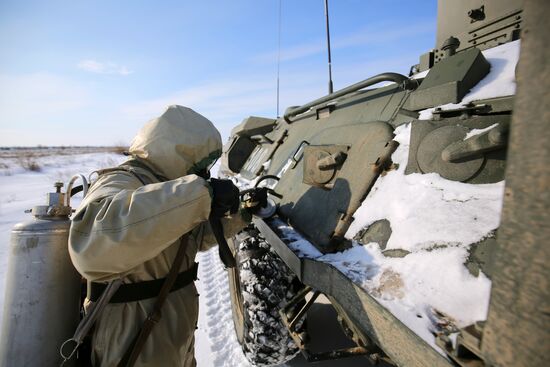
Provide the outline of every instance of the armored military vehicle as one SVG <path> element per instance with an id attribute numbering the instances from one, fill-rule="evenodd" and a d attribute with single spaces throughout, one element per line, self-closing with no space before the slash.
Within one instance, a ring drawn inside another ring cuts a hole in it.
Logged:
<path id="1" fill-rule="evenodd" d="M 221 171 L 244 189 L 264 186 L 269 189 L 269 205 L 253 219 L 253 225 L 230 242 L 239 266 L 229 271 L 235 330 L 247 358 L 255 365 L 279 365 L 301 351 L 309 362 L 363 354 L 373 363 L 406 366 L 550 366 L 549 279 L 549 125 L 549 33 L 550 5 L 547 1 L 439 0 L 436 48 L 421 55 L 408 76 L 389 72 L 376 75 L 298 107 L 289 107 L 281 118 L 248 117 L 234 129 L 223 153 Z M 309 349 L 309 340 L 328 336 L 308 334 L 305 321 L 308 309 L 320 293 L 326 295 L 335 309 L 344 332 L 356 343 L 355 347 L 318 353 Z"/>

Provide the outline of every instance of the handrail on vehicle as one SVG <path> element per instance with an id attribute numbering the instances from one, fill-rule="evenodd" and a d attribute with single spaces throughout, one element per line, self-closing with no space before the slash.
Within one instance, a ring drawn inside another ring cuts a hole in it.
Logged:
<path id="1" fill-rule="evenodd" d="M 289 124 L 293 122 L 289 119 L 307 111 L 312 107 L 330 101 L 334 99 L 356 91 L 375 84 L 386 81 L 396 82 L 402 89 L 414 89 L 418 84 L 415 80 L 411 79 L 401 74 L 388 72 L 376 75 L 372 77 L 351 85 L 340 90 L 293 109 L 286 111 L 283 117 L 286 122 Z"/>

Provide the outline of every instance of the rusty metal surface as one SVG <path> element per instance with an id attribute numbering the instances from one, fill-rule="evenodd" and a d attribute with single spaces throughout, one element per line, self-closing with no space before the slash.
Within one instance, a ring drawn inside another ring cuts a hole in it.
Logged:
<path id="1" fill-rule="evenodd" d="M 548 24 L 550 17 L 550 3 L 546 0 L 533 0 L 525 3 L 525 25 L 517 74 L 518 85 L 514 114 L 512 120 L 506 178 L 506 185 L 501 227 L 498 236 L 499 247 L 496 260 L 488 319 L 483 333 L 482 352 L 489 365 L 502 366 L 550 366 L 550 191 L 550 111 L 547 106 L 550 99 L 550 52 L 548 46 L 550 39 Z"/>

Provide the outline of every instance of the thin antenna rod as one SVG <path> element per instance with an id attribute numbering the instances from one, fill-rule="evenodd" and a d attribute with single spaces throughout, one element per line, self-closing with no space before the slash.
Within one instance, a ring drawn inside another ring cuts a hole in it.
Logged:
<path id="1" fill-rule="evenodd" d="M 277 118 L 281 117 L 280 116 L 279 110 L 280 104 L 280 67 L 281 45 L 281 18 L 282 0 L 279 0 L 279 9 L 278 30 L 278 49 L 277 70 L 277 98 L 276 96 L 277 102 Z"/>
<path id="2" fill-rule="evenodd" d="M 330 38 L 329 21 L 328 4 L 328 0 L 324 0 L 325 7 L 326 29 L 327 40 L 328 58 L 328 62 L 329 82 L 328 89 L 330 94 L 334 93 L 333 92 L 333 86 L 331 64 L 331 51 Z"/>

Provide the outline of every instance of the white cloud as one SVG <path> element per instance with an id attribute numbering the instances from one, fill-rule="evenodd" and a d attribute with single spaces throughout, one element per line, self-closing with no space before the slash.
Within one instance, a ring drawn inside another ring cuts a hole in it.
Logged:
<path id="1" fill-rule="evenodd" d="M 386 43 L 416 36 L 423 34 L 433 33 L 435 29 L 435 23 L 432 21 L 425 21 L 413 24 L 409 24 L 405 27 L 396 24 L 392 26 L 384 25 L 372 26 L 354 32 L 345 36 L 333 39 L 331 43 L 332 49 L 339 49 L 351 47 L 362 46 L 367 44 Z M 299 59 L 320 53 L 326 52 L 326 39 L 320 38 L 311 42 L 288 47 L 281 50 L 280 61 L 286 61 Z M 253 60 L 261 62 L 272 62 L 277 59 L 278 52 L 270 52 L 258 55 Z"/>
<path id="2" fill-rule="evenodd" d="M 78 63 L 77 67 L 82 70 L 94 73 L 101 74 L 112 74 L 126 76 L 134 72 L 130 70 L 125 66 L 119 65 L 115 63 L 109 62 L 105 63 L 99 62 L 95 60 L 87 59 L 89 60 L 83 60 Z"/>
<path id="3" fill-rule="evenodd" d="M 138 101 L 122 107 L 121 111 L 123 116 L 122 120 L 130 122 L 137 128 L 148 120 L 160 115 L 168 105 L 178 104 L 190 107 L 209 118 L 218 128 L 224 138 L 228 137 L 231 128 L 247 117 L 252 115 L 276 118 L 276 92 L 275 75 L 253 75 L 240 74 L 237 82 L 233 80 L 221 80 L 200 84 L 152 99 Z M 314 69 L 309 65 L 296 65 L 292 69 L 281 75 L 281 93 L 280 116 L 288 106 L 303 104 L 323 96 L 327 91 L 326 70 L 322 67 Z M 379 73 L 391 71 L 406 73 L 410 65 L 417 60 L 417 54 L 408 54 L 390 59 L 358 62 L 342 64 L 335 73 L 335 86 L 339 89 Z"/>
<path id="4" fill-rule="evenodd" d="M 418 22 L 420 23 L 409 24 L 405 26 L 398 24 L 388 27 L 388 25 L 381 25 L 375 28 L 373 27 L 366 28 L 347 36 L 336 40 L 335 46 L 339 48 L 358 46 L 376 43 L 386 43 L 392 41 L 396 41 L 417 36 L 423 34 L 429 34 L 435 32 L 435 23 L 431 21 Z"/>
<path id="5" fill-rule="evenodd" d="M 276 118 L 276 73 L 254 74 L 243 71 L 234 75 L 232 79 L 209 80 L 178 90 L 160 92 L 156 98 L 122 102 L 96 89 L 93 84 L 84 84 L 77 80 L 49 73 L 41 73 L 18 75 L 0 75 L 0 145 L 71 144 L 111 144 L 121 139 L 129 141 L 146 121 L 159 115 L 169 104 L 179 104 L 191 107 L 214 122 L 224 138 L 228 137 L 231 128 L 250 115 Z M 300 63 L 290 63 L 281 75 L 281 92 L 280 115 L 288 106 L 303 104 L 327 94 L 326 70 L 324 65 L 304 65 Z M 407 72 L 409 65 L 417 60 L 417 53 L 401 54 L 392 59 L 372 60 L 368 57 L 352 62 L 338 63 L 333 71 L 335 88 L 339 89 L 363 79 L 385 71 Z"/>
<path id="6" fill-rule="evenodd" d="M 228 136 L 231 128 L 248 116 L 255 115 L 266 117 L 276 117 L 276 89 L 275 78 L 270 76 L 247 75 L 240 78 L 238 82 L 231 80 L 219 80 L 194 86 L 154 99 L 138 101 L 122 108 L 126 121 L 134 121 L 140 125 L 161 114 L 168 105 L 178 104 L 190 107 L 202 114 L 215 123 L 224 138 Z M 281 115 L 284 111 L 284 108 L 292 102 L 294 104 L 307 102 L 311 98 L 318 97 L 325 84 L 322 80 L 323 74 L 313 75 L 299 74 L 285 77 L 285 93 L 281 95 Z"/>
<path id="7" fill-rule="evenodd" d="M 282 62 L 287 61 L 294 60 L 317 54 L 326 51 L 326 43 L 320 40 L 318 41 L 307 44 L 303 44 L 287 48 L 281 51 L 280 58 Z M 268 54 L 262 55 L 257 59 L 273 62 L 277 57 L 277 53 L 270 53 Z M 331 46 L 334 47 L 334 45 Z"/>

